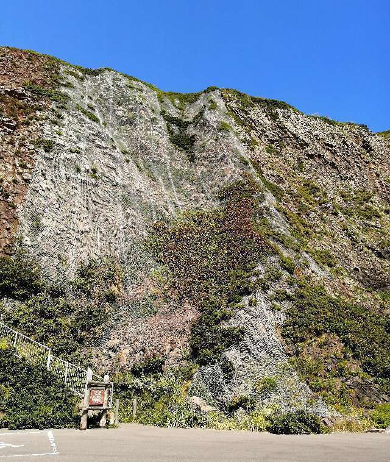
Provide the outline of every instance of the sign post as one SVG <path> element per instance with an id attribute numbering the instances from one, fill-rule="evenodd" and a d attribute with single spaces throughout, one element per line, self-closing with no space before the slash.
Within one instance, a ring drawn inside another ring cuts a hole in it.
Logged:
<path id="1" fill-rule="evenodd" d="M 81 419 L 80 422 L 80 430 L 86 430 L 88 427 L 88 411 L 92 410 L 97 411 L 101 411 L 99 426 L 104 427 L 107 421 L 107 412 L 110 408 L 110 404 L 111 400 L 109 396 L 112 390 L 108 375 L 104 375 L 104 381 L 92 381 L 92 370 L 88 367 L 87 377 L 83 402 Z"/>

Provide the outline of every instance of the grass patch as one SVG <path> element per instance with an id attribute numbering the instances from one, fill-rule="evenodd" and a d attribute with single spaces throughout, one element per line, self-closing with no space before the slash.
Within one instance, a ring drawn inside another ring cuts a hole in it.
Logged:
<path id="1" fill-rule="evenodd" d="M 70 98 L 68 95 L 63 93 L 56 89 L 50 88 L 45 88 L 34 84 L 29 82 L 24 85 L 24 88 L 37 95 L 46 97 L 53 101 L 54 101 L 63 105 L 67 103 Z"/>
<path id="2" fill-rule="evenodd" d="M 89 119 L 94 122 L 96 123 L 100 123 L 100 121 L 98 117 L 95 114 L 88 110 L 77 104 L 76 108 Z"/>
<path id="3" fill-rule="evenodd" d="M 385 140 L 386 140 L 390 139 L 390 130 L 385 131 L 379 132 L 378 131 L 378 135 L 382 136 Z"/>

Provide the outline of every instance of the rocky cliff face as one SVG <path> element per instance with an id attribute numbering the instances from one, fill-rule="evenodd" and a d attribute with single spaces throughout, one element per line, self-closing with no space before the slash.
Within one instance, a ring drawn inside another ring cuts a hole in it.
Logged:
<path id="1" fill-rule="evenodd" d="M 283 407 L 308 407 L 325 416 L 340 397 L 360 407 L 388 400 L 390 333 L 389 312 L 389 245 L 390 141 L 362 126 L 304 114 L 282 102 L 251 97 L 233 90 L 213 88 L 194 94 L 165 93 L 148 84 L 109 69 L 86 70 L 33 52 L 0 48 L 1 217 L 0 249 L 5 256 L 20 251 L 39 264 L 48 279 L 66 284 L 74 278 L 80 265 L 109 259 L 121 268 L 118 304 L 94 350 L 95 362 L 122 371 L 153 357 L 163 357 L 167 368 L 193 359 L 198 365 L 188 393 L 220 406 L 244 396 Z"/>

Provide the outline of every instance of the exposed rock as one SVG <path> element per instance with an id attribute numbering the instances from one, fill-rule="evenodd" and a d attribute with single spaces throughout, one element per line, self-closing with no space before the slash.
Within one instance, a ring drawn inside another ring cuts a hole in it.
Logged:
<path id="1" fill-rule="evenodd" d="M 214 407 L 207 404 L 202 398 L 195 396 L 191 396 L 189 399 L 190 403 L 196 408 L 197 408 L 202 412 L 206 412 L 204 413 L 215 411 L 217 411 L 217 408 Z"/>

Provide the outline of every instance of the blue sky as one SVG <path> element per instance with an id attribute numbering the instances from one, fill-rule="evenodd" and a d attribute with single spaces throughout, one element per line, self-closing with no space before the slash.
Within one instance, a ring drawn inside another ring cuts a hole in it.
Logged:
<path id="1" fill-rule="evenodd" d="M 54 55 L 72 63 L 90 67 L 110 67 L 152 83 L 166 91 L 195 92 L 212 85 L 239 89 L 253 95 L 283 100 L 308 113 L 317 113 L 339 120 L 366 123 L 374 131 L 390 129 L 390 0 L 281 0 L 277 1 L 249 0 L 234 1 L 228 0 L 159 0 L 140 1 L 124 0 L 50 0 L 0 0 L 0 44 L 30 49 Z"/>

